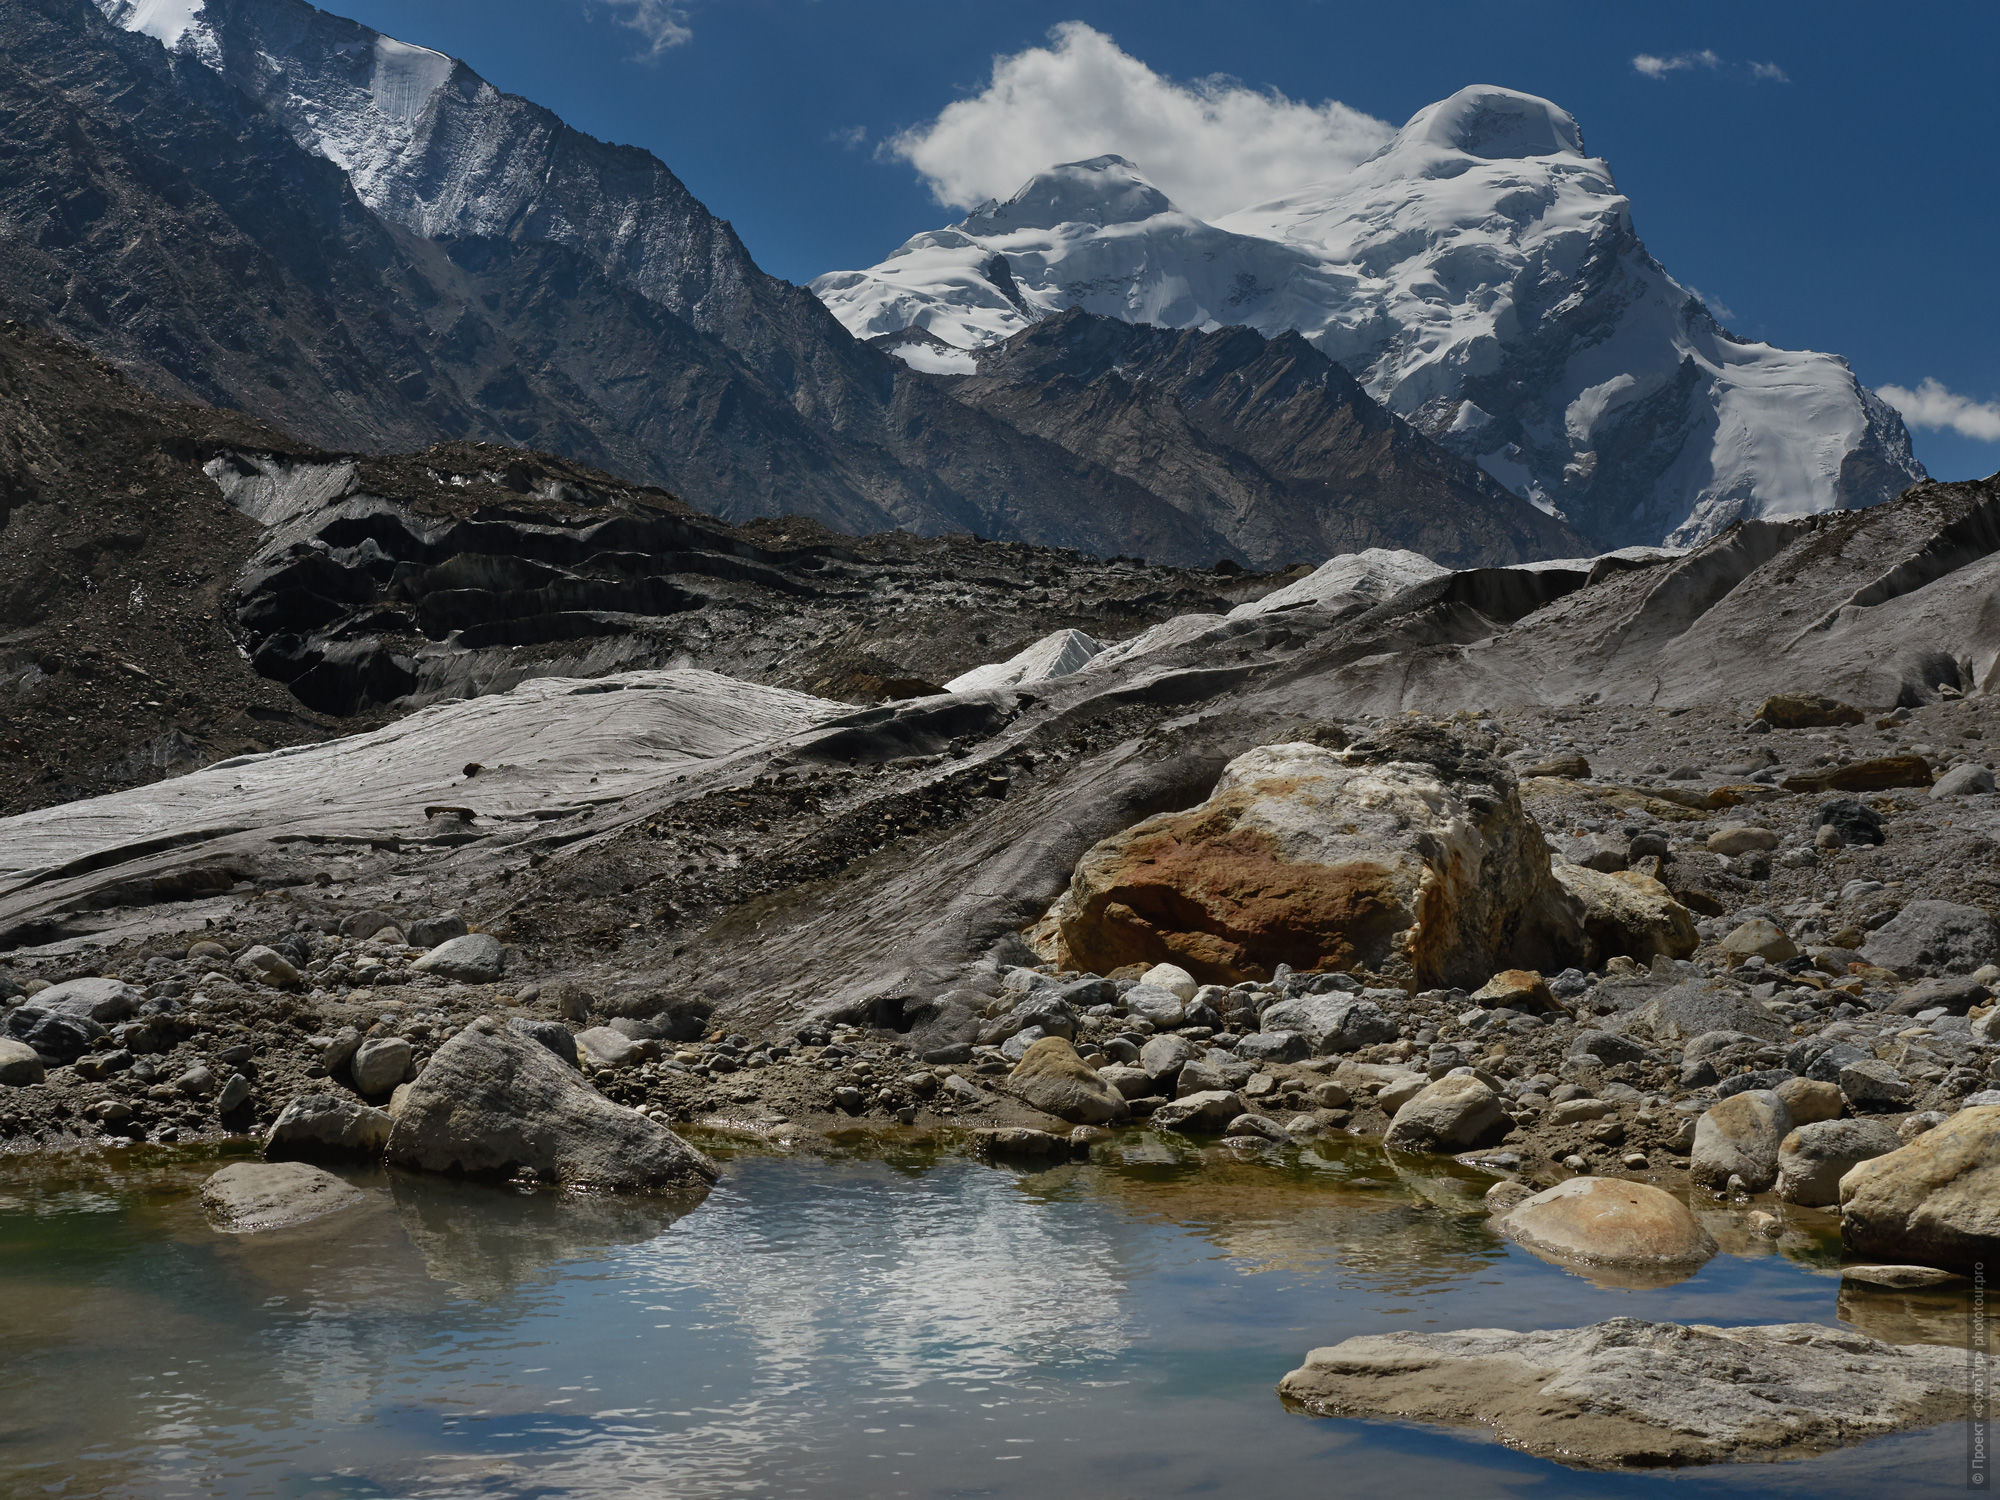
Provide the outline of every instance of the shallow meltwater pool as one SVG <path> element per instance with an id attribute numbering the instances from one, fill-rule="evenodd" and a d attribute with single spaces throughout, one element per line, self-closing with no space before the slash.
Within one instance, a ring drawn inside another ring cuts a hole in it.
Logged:
<path id="1" fill-rule="evenodd" d="M 1965 1489 L 1965 1428 L 1934 1428 L 1795 1463 L 1610 1475 L 1574 1472 L 1467 1432 L 1302 1416 L 1284 1408 L 1273 1387 L 1314 1346 L 1393 1328 L 1565 1327 L 1616 1315 L 1725 1323 L 1852 1319 L 1878 1337 L 1949 1341 L 1954 1306 L 1841 1304 L 1832 1246 L 1793 1232 L 1778 1251 L 1714 1220 L 1727 1252 L 1678 1287 L 1635 1291 L 1600 1287 L 1511 1247 L 1487 1231 L 1478 1198 L 1488 1180 L 1449 1164 L 1402 1174 L 1368 1144 L 1321 1144 L 1282 1165 L 1179 1150 L 1139 1133 L 1101 1149 L 1104 1161 L 1030 1172 L 920 1154 L 790 1158 L 722 1150 L 724 1179 L 698 1208 L 521 1193 L 428 1179 L 356 1175 L 372 1205 L 302 1229 L 242 1237 L 209 1230 L 195 1192 L 218 1157 L 143 1153 L 0 1165 L 0 1494 L 63 1496 L 1006 1496 L 1033 1500 L 1267 1493 L 1354 1495 L 1941 1494 Z"/>

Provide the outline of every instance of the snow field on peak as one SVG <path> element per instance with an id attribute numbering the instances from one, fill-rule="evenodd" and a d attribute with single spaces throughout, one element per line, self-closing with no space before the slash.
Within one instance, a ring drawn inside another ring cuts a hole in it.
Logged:
<path id="1" fill-rule="evenodd" d="M 378 109 L 389 118 L 406 125 L 416 120 L 439 89 L 449 80 L 455 65 L 451 58 L 429 49 L 405 44 L 384 36 L 375 41 L 370 93 Z"/>
<path id="2" fill-rule="evenodd" d="M 205 7 L 205 0 L 98 0 L 99 6 L 113 23 L 127 30 L 153 37 L 169 48 L 174 47 L 197 21 Z"/>
<path id="3" fill-rule="evenodd" d="M 1245 324 L 1270 337 L 1294 329 L 1355 374 L 1376 399 L 1543 510 L 1564 516 L 1606 545 L 1702 541 L 1741 517 L 1794 515 L 1883 500 L 1922 476 L 1899 419 L 1866 393 L 1839 358 L 1736 340 L 1644 250 L 1606 162 L 1587 155 L 1576 120 L 1546 99 L 1481 85 L 1421 110 L 1378 154 L 1341 176 L 1206 222 L 1174 206 L 1121 157 L 1067 164 L 1036 175 L 1008 204 L 986 206 L 949 229 L 914 237 L 875 268 L 821 276 L 811 287 L 857 337 L 875 337 L 915 326 L 958 348 L 977 349 L 1069 308 L 1175 328 Z M 1849 480 L 1848 459 L 1866 449 L 1874 476 Z M 1095 184 L 1105 204 L 1077 202 Z"/>

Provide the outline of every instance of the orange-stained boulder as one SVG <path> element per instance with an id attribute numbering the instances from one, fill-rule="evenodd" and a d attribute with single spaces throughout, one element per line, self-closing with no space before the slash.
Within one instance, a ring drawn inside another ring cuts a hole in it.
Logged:
<path id="1" fill-rule="evenodd" d="M 1099 974 L 1135 962 L 1174 962 L 1206 983 L 1266 978 L 1280 962 L 1302 971 L 1364 968 L 1433 985 L 1479 986 L 1499 968 L 1524 967 L 1553 972 L 1590 956 L 1579 907 L 1552 875 L 1548 845 L 1519 800 L 1513 779 L 1494 758 L 1432 725 L 1393 725 L 1378 744 L 1338 752 L 1305 742 L 1261 746 L 1231 761 L 1207 802 L 1186 811 L 1157 815 L 1097 844 L 1084 857 L 1041 931 L 1053 931 L 1062 961 Z"/>

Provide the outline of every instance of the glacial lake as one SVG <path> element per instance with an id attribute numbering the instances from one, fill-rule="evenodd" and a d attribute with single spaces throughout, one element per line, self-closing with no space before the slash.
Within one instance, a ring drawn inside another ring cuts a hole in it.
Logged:
<path id="1" fill-rule="evenodd" d="M 1495 1239 L 1478 1206 L 1485 1179 L 1452 1168 L 1402 1175 L 1367 1144 L 1324 1145 L 1284 1158 L 1193 1157 L 1137 1132 L 1104 1149 L 1105 1161 L 1032 1171 L 884 1147 L 833 1158 L 753 1153 L 704 1140 L 724 1162 L 724 1179 L 698 1208 L 531 1195 L 433 1180 L 353 1174 L 374 1205 L 304 1231 L 237 1237 L 208 1229 L 195 1193 L 222 1156 L 157 1150 L 0 1164 L 0 1495 L 166 1497 L 1014 1497 L 1055 1500 L 1201 1495 L 1962 1495 L 1966 1433 L 1954 1424 L 1802 1462 L 1615 1475 L 1573 1472 L 1470 1433 L 1302 1416 L 1284 1409 L 1272 1387 L 1313 1346 L 1395 1328 L 1567 1326 L 1618 1314 L 1719 1324 L 1836 1318 L 1835 1246 L 1798 1234 L 1780 1254 L 1716 1223 L 1729 1253 L 1667 1290 L 1602 1289 Z M 1890 1298 L 1856 1317 L 1879 1337 L 1948 1336 L 1959 1308 Z"/>

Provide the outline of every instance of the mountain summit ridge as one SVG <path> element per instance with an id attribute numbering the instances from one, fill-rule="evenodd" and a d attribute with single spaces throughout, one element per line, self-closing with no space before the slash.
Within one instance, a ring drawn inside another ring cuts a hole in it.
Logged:
<path id="1" fill-rule="evenodd" d="M 1900 418 L 1836 356 L 1783 350 L 1733 335 L 1646 251 L 1606 161 L 1588 154 L 1581 128 L 1565 109 L 1538 96 L 1481 84 L 1422 109 L 1375 155 L 1342 175 L 1207 221 L 1168 201 L 1150 217 L 1082 212 L 1045 227 L 982 208 L 945 229 L 915 236 L 874 267 L 818 277 L 811 286 L 858 336 L 878 337 L 916 326 L 948 344 L 973 351 L 1067 307 L 1174 327 L 1249 326 L 1270 337 L 1294 330 L 1355 373 L 1372 396 L 1542 509 L 1564 515 L 1603 546 L 1702 541 L 1738 521 L 1879 503 L 1924 476 Z M 1050 197 L 1042 184 L 1103 184 L 1123 205 L 1146 200 L 1143 166 L 1104 156 L 1039 172 L 1015 199 Z M 990 268 L 1004 267 L 1013 297 L 999 296 Z"/>
<path id="2" fill-rule="evenodd" d="M 0 179 L 0 217 L 18 254 L 0 261 L 0 301 L 113 359 L 161 394 L 247 409 L 325 448 L 382 452 L 466 439 L 535 448 L 663 487 L 729 521 L 798 513 L 848 532 L 957 532 L 1190 564 L 1320 562 L 1329 535 L 1400 547 L 1422 533 L 1458 562 L 1496 564 L 1577 552 L 1582 539 L 1505 493 L 1350 387 L 1296 384 L 1200 426 L 1165 420 L 1146 429 L 1142 467 L 1060 425 L 1017 420 L 1021 382 L 983 402 L 851 335 L 816 295 L 761 271 L 737 235 L 648 151 L 591 139 L 539 105 L 496 89 L 463 63 L 293 0 L 0 0 L 0 93 L 25 141 Z M 1328 397 L 1354 419 L 1330 419 L 1354 441 L 1311 487 L 1257 462 L 1258 428 L 1310 427 Z M 1165 411 L 1150 392 L 1096 394 L 1123 416 Z M 1261 356 L 1240 348 L 1224 361 L 1247 371 Z M 75 204 L 97 206 L 79 233 Z"/>

